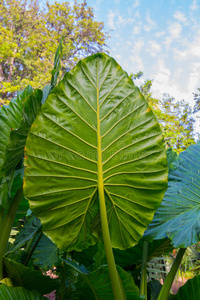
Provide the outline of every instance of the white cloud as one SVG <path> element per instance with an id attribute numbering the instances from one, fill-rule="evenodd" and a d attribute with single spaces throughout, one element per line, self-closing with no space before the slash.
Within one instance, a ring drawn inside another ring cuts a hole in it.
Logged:
<path id="1" fill-rule="evenodd" d="M 158 32 L 154 34 L 157 38 L 159 38 L 167 33 L 164 31 L 160 31 L 162 32 Z"/>
<path id="2" fill-rule="evenodd" d="M 123 18 L 118 12 L 117 21 L 117 26 L 119 26 L 123 24 L 123 25 L 132 24 L 134 22 L 134 18 L 130 17 L 132 18 L 126 18 L 128 17 Z"/>
<path id="3" fill-rule="evenodd" d="M 139 0 L 135 0 L 133 4 L 133 8 L 135 8 L 139 7 L 140 3 Z"/>
<path id="4" fill-rule="evenodd" d="M 131 32 L 135 35 L 137 35 L 141 33 L 141 25 L 136 25 L 135 27 L 134 25 L 133 32 Z"/>
<path id="5" fill-rule="evenodd" d="M 152 40 L 153 41 L 149 41 L 148 43 L 148 47 L 146 49 L 147 53 L 148 51 L 152 57 L 154 57 L 161 51 L 162 47 L 161 45 L 156 42 Z"/>
<path id="6" fill-rule="evenodd" d="M 190 5 L 190 9 L 194 11 L 196 11 L 198 8 L 197 1 L 195 0 L 192 1 L 194 2 Z"/>
<path id="7" fill-rule="evenodd" d="M 148 13 L 145 18 L 147 23 L 147 25 L 146 23 L 143 27 L 146 32 L 148 32 L 154 28 L 156 27 L 156 25 L 155 21 L 152 20 L 149 14 L 150 13 Z"/>
<path id="8" fill-rule="evenodd" d="M 132 69 L 133 70 L 129 70 L 133 72 L 135 70 L 139 70 L 137 71 L 144 70 L 144 66 L 143 61 L 139 55 L 137 53 L 136 56 L 134 52 L 133 51 L 131 57 L 130 55 L 130 60 L 132 63 Z M 129 64 L 129 69 L 130 69 L 130 65 Z"/>
<path id="9" fill-rule="evenodd" d="M 176 39 L 179 38 L 180 34 L 182 30 L 182 25 L 180 23 L 176 22 L 172 24 L 171 25 L 169 28 L 169 32 L 172 39 Z"/>
<path id="10" fill-rule="evenodd" d="M 194 57 L 199 58 L 200 58 L 200 46 L 199 41 L 195 41 L 194 43 L 191 43 L 189 48 L 190 52 L 189 54 Z"/>
<path id="11" fill-rule="evenodd" d="M 155 76 L 154 74 L 154 79 L 155 83 L 156 83 L 163 86 L 164 84 L 164 86 L 168 85 L 171 73 L 170 69 L 165 66 L 164 61 L 163 59 L 159 59 L 157 64 L 156 71 Z"/>
<path id="12" fill-rule="evenodd" d="M 108 19 L 108 24 L 111 29 L 116 29 L 115 23 L 114 18 L 115 20 L 115 13 L 112 11 L 110 11 L 107 17 Z"/>
<path id="13" fill-rule="evenodd" d="M 199 86 L 200 78 L 199 68 L 200 70 L 200 62 L 191 64 L 189 69 L 186 64 L 175 70 L 173 74 L 168 67 L 166 67 L 164 59 L 159 59 L 155 67 L 156 72 L 152 75 L 153 81 L 152 90 L 153 96 L 157 98 L 162 99 L 164 93 L 170 94 L 172 96 L 177 100 L 185 99 L 193 107 L 194 103 L 192 91 L 194 93 Z M 185 69 L 187 68 L 187 74 Z"/>
<path id="14" fill-rule="evenodd" d="M 176 48 L 174 48 L 173 51 L 173 56 L 175 60 L 179 61 L 183 61 L 187 59 L 188 59 L 188 52 L 187 47 L 185 50 Z"/>
<path id="15" fill-rule="evenodd" d="M 115 54 L 115 59 L 118 61 L 122 60 L 122 56 L 119 54 Z"/>
<path id="16" fill-rule="evenodd" d="M 199 34 L 196 34 L 195 38 L 192 42 L 190 39 L 190 42 L 187 38 L 181 39 L 179 45 L 176 45 L 178 46 L 173 49 L 173 55 L 174 59 L 178 61 L 182 61 L 186 62 L 186 61 L 190 62 L 195 59 L 196 59 L 196 64 L 200 58 L 200 46 L 199 41 L 200 37 Z M 179 46 L 180 44 L 180 47 L 177 47 Z"/>
<path id="17" fill-rule="evenodd" d="M 134 15 L 135 18 L 140 18 L 140 14 L 139 11 L 136 11 Z"/>
<path id="18" fill-rule="evenodd" d="M 179 37 L 180 39 L 180 34 L 182 30 L 182 25 L 180 23 L 176 22 L 172 23 L 171 23 L 168 29 L 168 31 L 169 35 L 168 35 L 163 43 L 168 49 L 169 51 L 170 46 L 173 41 L 178 39 Z"/>
<path id="19" fill-rule="evenodd" d="M 183 24 L 187 24 L 187 17 L 186 19 L 185 14 L 179 11 L 178 11 L 174 13 L 173 17 L 177 20 L 183 23 Z"/>
<path id="20" fill-rule="evenodd" d="M 134 22 L 134 18 L 130 17 L 132 18 L 123 17 L 118 11 L 113 12 L 115 11 L 110 10 L 107 16 L 108 24 L 111 29 L 115 29 L 120 27 L 122 25 L 132 24 Z"/>
<path id="21" fill-rule="evenodd" d="M 142 47 L 144 47 L 145 44 L 143 38 L 138 39 L 134 44 L 133 49 L 133 50 L 135 53 L 139 53 L 141 51 Z"/>

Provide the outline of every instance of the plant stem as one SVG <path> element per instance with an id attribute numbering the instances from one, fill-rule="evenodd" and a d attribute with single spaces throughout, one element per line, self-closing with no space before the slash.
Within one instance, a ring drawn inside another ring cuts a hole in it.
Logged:
<path id="1" fill-rule="evenodd" d="M 63 253 L 64 261 L 62 263 L 62 273 L 61 271 L 59 278 L 60 276 L 60 286 L 58 292 L 58 294 L 59 300 L 63 300 L 65 299 L 66 287 L 66 252 Z"/>
<path id="2" fill-rule="evenodd" d="M 146 300 L 147 300 L 147 265 L 148 249 L 148 242 L 146 241 L 144 241 L 143 248 L 142 265 L 141 269 L 141 273 L 140 290 L 140 296 L 144 297 L 142 298 Z"/>
<path id="3" fill-rule="evenodd" d="M 0 232 L 0 276 L 0 280 L 4 279 L 3 278 L 3 257 L 5 253 L 7 244 L 10 234 L 11 229 L 15 218 L 16 214 L 18 208 L 23 195 L 23 187 L 21 187 L 17 192 L 12 201 L 5 217 L 1 225 Z"/>
<path id="4" fill-rule="evenodd" d="M 26 249 L 26 251 L 28 254 L 28 255 L 25 260 L 24 265 L 25 266 L 27 266 L 28 263 L 38 244 L 43 235 L 43 233 L 41 232 L 34 245 L 31 250 L 31 246 L 32 246 L 35 236 L 33 238 L 32 244 L 27 247 L 29 249 Z M 40 227 L 39 229 L 41 229 Z M 38 234 L 38 231 L 37 232 Z"/>
<path id="5" fill-rule="evenodd" d="M 117 270 L 114 258 L 110 236 L 108 225 L 107 214 L 106 209 L 104 189 L 103 176 L 102 157 L 101 142 L 100 121 L 99 100 L 98 77 L 98 64 L 97 67 L 97 141 L 98 163 L 98 188 L 99 198 L 100 210 L 101 220 L 102 232 L 105 250 L 108 266 L 114 297 L 115 300 L 125 300 L 126 298 L 122 282 Z"/>
<path id="6" fill-rule="evenodd" d="M 171 269 L 167 276 L 163 286 L 161 290 L 157 300 L 167 300 L 167 299 L 169 295 L 172 284 L 176 274 L 179 266 L 181 262 L 183 256 L 186 250 L 186 248 L 180 248 L 180 249 L 171 268 Z"/>
<path id="7" fill-rule="evenodd" d="M 6 208 L 1 207 L 0 210 L 0 227 L 1 225 L 1 224 L 3 220 L 5 209 Z"/>

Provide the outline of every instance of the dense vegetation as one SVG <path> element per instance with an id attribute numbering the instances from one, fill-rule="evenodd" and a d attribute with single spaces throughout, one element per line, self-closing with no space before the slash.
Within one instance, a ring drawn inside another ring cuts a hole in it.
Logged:
<path id="1" fill-rule="evenodd" d="M 57 84 L 63 71 L 60 60 L 68 55 L 65 49 L 65 42 L 62 37 L 56 53 L 51 78 L 44 82 L 46 86 L 28 86 L 14 97 L 8 105 L 0 108 L 0 223 L 0 294 L 3 299 L 44 299 L 43 295 L 56 291 L 56 299 L 145 299 L 162 300 L 173 299 L 198 300 L 200 293 L 199 284 L 200 276 L 196 276 L 185 284 L 176 295 L 170 295 L 170 288 L 183 256 L 189 246 L 199 243 L 200 170 L 200 143 L 195 144 L 193 133 L 193 120 L 188 106 L 183 101 L 177 103 L 167 94 L 162 101 L 152 98 L 150 91 L 152 81 L 147 81 L 138 89 L 133 82 L 137 76 L 132 79 L 117 63 L 114 59 L 103 53 L 95 54 L 79 61 L 73 69 L 65 74 L 62 80 Z M 163 286 L 157 281 L 148 282 L 147 262 L 153 258 L 169 253 L 176 248 L 177 255 Z M 58 276 L 55 280 L 43 274 L 50 269 Z M 86 3 L 78 7 L 86 11 Z M 7 95 L 16 94 L 9 90 Z M 13 0 L 6 2 L 8 7 Z M 65 67 L 70 68 L 65 61 Z"/>

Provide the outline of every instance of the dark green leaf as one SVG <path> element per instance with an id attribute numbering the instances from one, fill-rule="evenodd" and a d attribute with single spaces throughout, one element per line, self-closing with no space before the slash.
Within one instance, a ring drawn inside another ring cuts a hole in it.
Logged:
<path id="1" fill-rule="evenodd" d="M 104 244 L 102 242 L 98 242 L 97 245 L 98 246 L 98 250 L 96 254 L 94 256 L 94 260 L 95 262 L 93 268 L 94 270 L 99 268 L 101 266 L 107 264 L 107 261 L 105 251 Z"/>
<path id="2" fill-rule="evenodd" d="M 195 276 L 195 277 L 187 281 L 183 286 L 179 288 L 178 292 L 173 298 L 173 300 L 199 300 L 200 298 L 200 276 Z"/>
<path id="3" fill-rule="evenodd" d="M 46 271 L 53 268 L 55 265 L 56 264 L 60 261 L 57 255 L 58 249 L 58 247 L 48 238 L 44 235 L 43 235 L 34 252 L 32 256 L 33 264 L 41 269 L 41 270 Z"/>
<path id="4" fill-rule="evenodd" d="M 95 257 L 98 251 L 99 243 L 98 243 L 94 245 L 89 247 L 86 249 L 80 252 L 76 251 L 73 251 L 71 255 L 72 255 L 73 260 L 74 260 L 80 264 L 80 265 L 82 264 L 83 265 L 90 270 L 94 270 L 93 269 L 95 261 Z"/>
<path id="5" fill-rule="evenodd" d="M 67 261 L 65 262 L 78 273 L 79 277 L 76 287 L 76 297 L 79 293 L 79 299 L 84 300 L 88 299 L 93 300 L 93 299 L 98 300 L 114 300 L 113 293 L 111 285 L 109 273 L 107 265 L 101 267 L 97 270 L 93 272 L 87 274 L 75 263 L 71 263 Z M 126 294 L 127 300 L 138 300 L 140 299 L 138 287 L 135 284 L 132 277 L 126 272 L 124 270 L 117 266 L 117 269 L 122 281 L 124 288 Z"/>
<path id="6" fill-rule="evenodd" d="M 26 221 L 24 225 L 19 232 L 16 237 L 15 241 L 14 245 L 15 244 L 14 248 L 11 250 L 14 251 L 19 248 L 25 245 L 30 239 L 34 237 L 34 236 L 38 231 L 41 227 L 41 223 L 40 223 L 39 219 L 38 219 L 34 216 L 31 217 L 31 218 Z"/>
<path id="7" fill-rule="evenodd" d="M 23 91 L 18 93 L 17 98 L 11 100 L 8 106 L 2 106 L 0 109 L 0 126 L 1 130 L 0 141 L 0 175 L 3 174 L 2 170 L 1 170 L 5 162 L 6 151 L 9 143 L 10 139 L 11 132 L 18 128 L 19 125 L 22 117 L 23 105 L 23 101 L 31 94 L 33 90 L 31 86 L 27 86 L 27 88 Z"/>
<path id="8" fill-rule="evenodd" d="M 8 196 L 8 191 L 9 191 L 7 182 L 6 178 L 1 178 L 0 181 L 0 207 L 6 208 L 7 204 Z"/>
<path id="9" fill-rule="evenodd" d="M 4 258 L 4 261 L 7 277 L 11 278 L 13 282 L 14 286 L 20 286 L 25 288 L 30 291 L 35 290 L 39 291 L 42 294 L 47 294 L 51 292 L 59 287 L 59 282 L 55 279 L 51 279 L 50 277 L 43 275 L 41 271 L 37 271 L 27 267 L 19 263 L 13 261 L 7 258 Z"/>
<path id="10" fill-rule="evenodd" d="M 33 91 L 27 96 L 25 98 L 21 98 L 21 101 L 23 101 L 23 109 L 21 115 L 21 119 L 19 123 L 18 127 L 13 130 L 11 130 L 10 135 L 9 142 L 8 140 L 5 156 L 4 163 L 2 167 L 2 171 L 3 173 L 8 175 L 18 164 L 23 157 L 24 155 L 24 149 L 26 141 L 27 136 L 30 128 L 39 110 L 40 110 L 42 97 L 42 91 L 40 90 L 36 90 L 34 91 Z"/>
<path id="11" fill-rule="evenodd" d="M 115 258 L 116 264 L 123 268 L 137 264 L 135 265 L 142 263 L 143 247 L 144 239 L 140 240 L 138 244 L 135 246 L 126 250 L 122 250 L 116 249 L 113 250 Z M 148 243 L 148 256 L 147 261 L 150 261 L 152 258 L 167 254 L 175 248 L 171 245 L 171 241 L 168 239 L 163 239 L 161 240 L 155 240 L 151 242 Z"/>
<path id="12" fill-rule="evenodd" d="M 148 300 L 157 300 L 159 294 L 162 287 L 162 284 L 157 280 L 152 281 L 148 282 Z M 173 298 L 174 300 L 173 295 L 169 295 L 170 296 L 166 299 L 168 300 L 172 300 Z M 185 298 L 181 299 L 184 300 L 185 300 Z"/>

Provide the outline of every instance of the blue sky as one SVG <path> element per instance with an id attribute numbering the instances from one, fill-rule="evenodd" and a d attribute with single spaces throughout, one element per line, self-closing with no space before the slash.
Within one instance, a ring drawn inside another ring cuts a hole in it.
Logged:
<path id="1" fill-rule="evenodd" d="M 192 93 L 197 91 L 200 86 L 200 0 L 98 0 L 87 0 L 88 6 L 94 7 L 95 20 L 104 22 L 105 31 L 109 32 L 111 37 L 107 42 L 109 52 L 128 73 L 142 71 L 144 75 L 143 79 L 153 79 L 153 86 L 152 88 L 153 96 L 162 99 L 163 93 L 168 93 L 177 100 L 184 99 L 192 105 L 194 104 Z M 61 0 L 57 0 L 57 2 L 64 2 Z"/>

